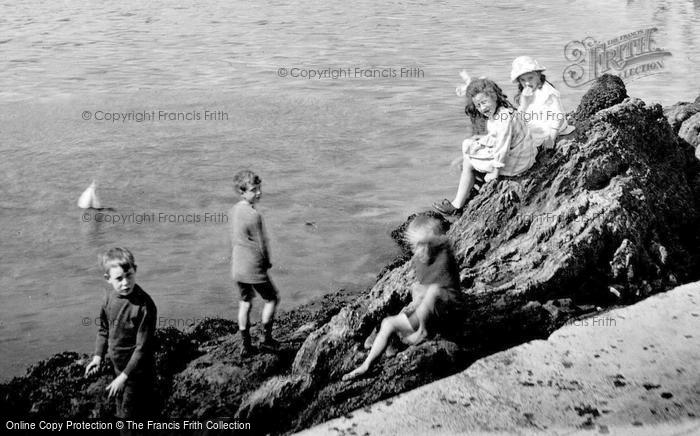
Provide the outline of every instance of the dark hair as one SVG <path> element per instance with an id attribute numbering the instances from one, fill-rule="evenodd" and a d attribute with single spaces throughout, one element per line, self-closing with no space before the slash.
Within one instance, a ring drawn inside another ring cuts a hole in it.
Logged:
<path id="1" fill-rule="evenodd" d="M 259 176 L 253 172 L 249 170 L 242 170 L 235 175 L 233 180 L 234 188 L 238 193 L 242 193 L 246 191 L 251 186 L 260 184 L 261 180 Z"/>
<path id="2" fill-rule="evenodd" d="M 134 255 L 128 249 L 120 247 L 114 247 L 99 256 L 99 263 L 102 268 L 105 275 L 109 274 L 110 269 L 117 266 L 122 268 L 125 272 L 131 269 L 136 270 L 136 267 Z"/>
<path id="3" fill-rule="evenodd" d="M 519 105 L 521 95 L 524 88 L 520 81 L 516 79 L 518 87 L 518 89 L 514 98 L 515 100 L 516 105 Z M 541 86 L 545 83 L 549 83 L 553 88 L 554 86 L 552 83 L 547 81 L 546 78 L 545 74 L 540 71 L 535 71 L 540 74 L 539 75 L 540 81 L 540 86 Z"/>
<path id="4" fill-rule="evenodd" d="M 472 99 L 479 93 L 483 93 L 493 98 L 496 102 L 496 112 L 502 107 L 511 109 L 515 109 L 501 89 L 496 83 L 488 79 L 474 79 L 468 86 L 466 92 L 466 100 L 465 113 L 470 119 L 474 127 L 484 123 L 483 122 L 486 118 L 478 111 Z M 482 120 L 481 124 L 478 120 Z"/>

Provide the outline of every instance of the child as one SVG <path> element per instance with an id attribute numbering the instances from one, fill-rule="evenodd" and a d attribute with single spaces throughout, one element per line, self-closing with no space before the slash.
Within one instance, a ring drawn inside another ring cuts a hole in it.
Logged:
<path id="1" fill-rule="evenodd" d="M 498 85 L 491 80 L 480 78 L 470 82 L 466 89 L 467 105 L 465 110 L 469 116 L 486 118 L 487 135 L 466 139 L 462 145 L 462 171 L 457 192 L 453 201 L 445 199 L 432 205 L 436 210 L 446 215 L 459 215 L 466 202 L 477 177 L 483 177 L 485 182 L 495 180 L 500 176 L 514 176 L 523 173 L 534 164 L 537 152 L 524 120 L 516 112 Z"/>
<path id="2" fill-rule="evenodd" d="M 559 93 L 546 78 L 542 72 L 546 69 L 529 56 L 522 56 L 514 59 L 510 79 L 519 86 L 515 99 L 518 109 L 523 115 L 527 123 L 536 146 L 548 149 L 553 149 L 557 136 L 566 135 L 573 131 L 574 127 L 568 125 L 565 111 L 561 102 Z"/>
<path id="3" fill-rule="evenodd" d="M 256 351 L 251 342 L 250 334 L 248 329 L 252 298 L 256 291 L 265 301 L 262 313 L 262 322 L 264 333 L 264 339 L 261 344 L 264 349 L 273 350 L 278 349 L 279 343 L 272 338 L 272 327 L 276 308 L 279 300 L 277 291 L 270 279 L 267 272 L 271 266 L 266 235 L 261 215 L 254 207 L 261 197 L 261 180 L 253 171 L 244 170 L 234 175 L 234 187 L 241 196 L 241 200 L 231 209 L 230 214 L 232 218 L 231 235 L 232 247 L 232 275 L 240 294 L 238 321 L 240 333 L 243 341 L 242 356 L 248 356 Z"/>
<path id="4" fill-rule="evenodd" d="M 450 309 L 455 307 L 460 285 L 458 267 L 443 230 L 442 223 L 435 218 L 425 215 L 419 215 L 412 220 L 406 231 L 406 237 L 413 249 L 412 264 L 417 281 L 412 290 L 412 303 L 397 315 L 385 318 L 366 358 L 359 367 L 343 376 L 343 380 L 350 380 L 365 374 L 373 363 L 384 351 L 392 334 L 396 333 L 408 344 L 417 344 L 434 332 L 451 318 Z"/>
<path id="5" fill-rule="evenodd" d="M 105 278 L 112 288 L 107 294 L 100 313 L 100 326 L 97 336 L 94 357 L 86 368 L 86 377 L 96 372 L 107 350 L 108 351 L 117 377 L 106 387 L 109 398 L 117 397 L 117 416 L 123 419 L 146 417 L 151 416 L 152 394 L 152 387 L 154 379 L 154 355 L 153 344 L 157 315 L 157 309 L 152 299 L 135 281 L 136 266 L 133 254 L 128 249 L 116 247 L 109 250 L 100 257 L 100 262 Z"/>

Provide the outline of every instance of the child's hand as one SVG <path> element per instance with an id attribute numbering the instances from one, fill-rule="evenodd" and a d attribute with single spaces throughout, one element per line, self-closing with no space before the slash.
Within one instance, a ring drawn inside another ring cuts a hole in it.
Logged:
<path id="1" fill-rule="evenodd" d="M 108 397 L 111 398 L 116 395 L 123 390 L 127 377 L 123 372 L 118 376 L 107 386 L 105 390 L 109 391 Z"/>
<path id="2" fill-rule="evenodd" d="M 554 149 L 555 143 L 555 137 L 551 136 L 547 136 L 544 140 L 543 144 L 543 148 L 546 150 L 550 150 Z"/>
<path id="3" fill-rule="evenodd" d="M 487 183 L 494 180 L 497 180 L 499 175 L 498 172 L 494 171 L 488 173 L 484 176 L 484 180 L 486 184 Z"/>
<path id="4" fill-rule="evenodd" d="M 99 356 L 94 356 L 90 363 L 87 365 L 85 373 L 85 377 L 89 376 L 97 372 L 98 369 L 101 362 L 101 357 Z"/>
<path id="5" fill-rule="evenodd" d="M 420 343 L 428 337 L 427 332 L 423 326 L 419 326 L 418 330 L 411 334 L 407 336 L 403 340 L 403 342 L 408 345 L 416 345 Z"/>
<path id="6" fill-rule="evenodd" d="M 411 290 L 412 300 L 409 306 L 413 305 L 417 307 L 421 302 L 425 295 L 427 291 L 427 287 L 418 283 L 414 283 Z"/>
<path id="7" fill-rule="evenodd" d="M 475 137 L 471 137 L 466 139 L 462 142 L 462 154 L 467 156 L 473 153 L 474 151 L 478 146 L 478 141 Z"/>

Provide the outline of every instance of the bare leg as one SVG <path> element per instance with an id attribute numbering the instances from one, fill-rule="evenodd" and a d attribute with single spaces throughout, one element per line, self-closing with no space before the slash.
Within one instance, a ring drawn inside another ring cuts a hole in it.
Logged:
<path id="1" fill-rule="evenodd" d="M 350 380 L 360 376 L 368 371 L 371 365 L 381 354 L 386 348 L 390 337 L 394 332 L 411 333 L 415 330 L 404 313 L 398 315 L 385 318 L 382 322 L 380 330 L 376 337 L 372 346 L 364 362 L 358 368 L 343 376 L 343 380 Z"/>
<path id="2" fill-rule="evenodd" d="M 239 303 L 238 322 L 239 330 L 246 330 L 248 327 L 249 319 L 249 315 L 251 308 L 251 302 L 241 301 Z"/>
<path id="3" fill-rule="evenodd" d="M 266 301 L 263 308 L 262 315 L 262 324 L 267 324 L 273 320 L 277 306 L 278 300 L 272 300 L 270 301 Z"/>
<path id="4" fill-rule="evenodd" d="M 465 156 L 458 189 L 455 198 L 452 202 L 453 206 L 458 209 L 463 207 L 475 183 L 475 179 L 473 171 L 473 167 L 468 157 Z"/>
<path id="5" fill-rule="evenodd" d="M 405 338 L 404 342 L 408 344 L 414 345 L 420 342 L 426 338 L 428 334 L 428 325 L 434 316 L 434 311 L 437 300 L 441 291 L 440 287 L 436 285 L 430 285 L 427 290 L 425 296 L 416 310 L 411 316 L 416 318 L 419 325 L 418 329 L 413 333 Z"/>

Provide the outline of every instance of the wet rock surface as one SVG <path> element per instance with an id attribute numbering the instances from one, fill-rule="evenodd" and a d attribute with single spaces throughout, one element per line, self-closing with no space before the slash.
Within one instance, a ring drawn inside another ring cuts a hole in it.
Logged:
<path id="1" fill-rule="evenodd" d="M 240 341 L 236 322 L 222 319 L 207 319 L 183 331 L 170 327 L 157 330 L 155 359 L 157 411 L 162 418 L 232 417 L 242 394 L 256 386 L 267 376 L 287 371 L 295 353 L 309 332 L 327 320 L 352 298 L 352 294 L 340 290 L 278 317 L 274 334 L 285 343 L 276 354 L 264 353 L 245 359 L 239 357 Z M 103 363 L 98 373 L 88 378 L 84 376 L 86 366 L 92 356 L 71 352 L 64 352 L 31 366 L 25 374 L 0 385 L 0 409 L 2 416 L 30 419 L 34 418 L 87 419 L 96 418 L 111 419 L 115 412 L 114 403 L 106 398 L 105 388 L 115 378 L 111 364 Z"/>
<path id="2" fill-rule="evenodd" d="M 487 183 L 467 205 L 461 218 L 452 223 L 448 234 L 460 265 L 464 319 L 450 330 L 421 344 L 381 358 L 365 378 L 345 383 L 339 377 L 359 364 L 366 354 L 362 343 L 385 316 L 396 314 L 409 302 L 413 275 L 407 263 L 410 248 L 401 242 L 401 230 L 394 231 L 404 254 L 383 271 L 375 286 L 359 295 L 333 294 L 280 316 L 273 333 L 283 344 L 279 351 L 242 359 L 235 325 L 218 319 L 187 332 L 158 331 L 164 347 L 157 356 L 161 416 L 169 418 L 204 418 L 227 417 L 250 422 L 257 432 L 282 433 L 301 429 L 462 370 L 479 358 L 531 339 L 546 337 L 568 319 L 607 306 L 631 303 L 698 278 L 700 207 L 700 168 L 691 148 L 677 136 L 660 106 L 628 98 L 620 79 L 605 76 L 584 97 L 574 116 L 579 137 L 559 141 L 556 151 L 541 153 L 535 166 L 523 176 Z M 107 368 L 94 379 L 82 378 L 87 357 L 65 352 L 43 362 L 23 376 L 0 386 L 0 406 L 10 416 L 108 417 L 111 411 L 102 391 L 112 377 Z"/>
<path id="3" fill-rule="evenodd" d="M 653 435 L 697 434 L 700 430 L 700 367 L 696 364 L 700 356 L 700 281 L 654 296 L 636 304 L 569 321 L 546 340 L 535 340 L 479 360 L 464 371 L 385 401 L 378 402 L 303 432 L 304 436 L 335 434 L 409 435 L 442 434 L 584 434 L 592 429 L 591 434 Z"/>
<path id="4" fill-rule="evenodd" d="M 97 374 L 85 378 L 85 368 L 93 356 L 71 352 L 63 352 L 29 367 L 24 376 L 14 378 L 10 382 L 0 385 L 0 409 L 5 417 L 34 417 L 64 419 L 85 419 L 113 417 L 115 412 L 114 402 L 108 400 L 104 390 L 115 376 L 112 366 L 104 361 Z M 184 369 L 187 363 L 199 354 L 195 343 L 187 335 L 172 327 L 157 330 L 156 339 L 155 366 L 156 377 L 155 384 L 155 395 L 159 403 L 156 408 L 162 408 L 162 400 L 170 395 L 173 376 Z"/>
<path id="5" fill-rule="evenodd" d="M 679 131 L 679 137 L 686 141 L 693 147 L 697 149 L 698 145 L 700 145 L 700 113 L 696 113 L 683 122 Z"/>
<path id="6" fill-rule="evenodd" d="M 385 316 L 395 314 L 408 302 L 412 274 L 407 263 L 386 273 L 371 290 L 310 335 L 298 352 L 290 374 L 263 385 L 245 400 L 237 415 L 254 421 L 271 410 L 270 404 L 279 404 L 294 428 L 302 428 L 334 414 L 344 414 L 363 404 L 382 399 L 464 368 L 480 356 L 529 339 L 547 336 L 568 318 L 596 307 L 630 303 L 698 277 L 698 188 L 694 182 L 699 165 L 671 129 L 659 105 L 647 106 L 639 99 L 625 99 L 614 106 L 598 111 L 588 120 L 583 142 L 565 140 L 559 143 L 557 151 L 540 157 L 535 167 L 523 176 L 485 185 L 448 232 L 460 262 L 463 295 L 465 299 L 464 320 L 449 340 L 442 336 L 378 362 L 369 377 L 353 382 L 340 382 L 341 375 L 358 365 L 364 356 L 363 341 Z M 593 88 L 587 107 L 598 107 L 597 92 L 604 101 L 615 101 L 627 93 L 611 89 L 616 81 Z M 313 401 L 292 402 L 295 396 Z"/>
<path id="7" fill-rule="evenodd" d="M 683 123 L 692 116 L 700 112 L 700 95 L 694 103 L 686 102 L 680 102 L 666 108 L 664 108 L 664 113 L 674 132 L 678 133 Z"/>

